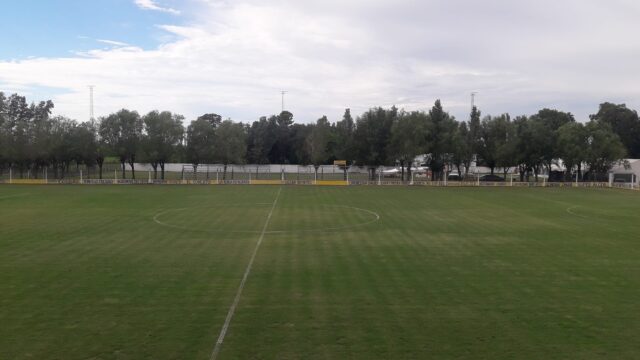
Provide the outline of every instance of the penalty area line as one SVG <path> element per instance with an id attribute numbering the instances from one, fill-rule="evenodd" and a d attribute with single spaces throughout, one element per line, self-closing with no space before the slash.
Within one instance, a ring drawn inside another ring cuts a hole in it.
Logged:
<path id="1" fill-rule="evenodd" d="M 240 299 L 246 282 L 251 271 L 255 259 L 261 244 L 267 231 L 273 212 L 277 204 L 282 188 L 280 187 L 266 219 L 263 227 L 248 264 L 246 268 L 233 302 L 228 312 L 218 338 L 211 355 L 210 360 L 216 360 L 231 322 Z"/>

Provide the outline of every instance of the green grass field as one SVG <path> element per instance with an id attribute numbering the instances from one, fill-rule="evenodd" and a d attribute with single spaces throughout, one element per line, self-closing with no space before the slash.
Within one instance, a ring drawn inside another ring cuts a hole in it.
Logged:
<path id="1" fill-rule="evenodd" d="M 0 359 L 209 359 L 259 238 L 263 237 L 219 354 L 224 359 L 639 359 L 640 349 L 640 193 L 618 190 L 570 189 L 355 187 L 201 186 L 47 186 L 0 186 Z"/>

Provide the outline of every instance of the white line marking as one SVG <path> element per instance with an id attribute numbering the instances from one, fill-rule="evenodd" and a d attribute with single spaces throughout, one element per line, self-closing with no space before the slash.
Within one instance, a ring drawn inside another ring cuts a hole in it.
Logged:
<path id="1" fill-rule="evenodd" d="M 380 216 L 378 213 L 371 210 L 345 205 L 323 205 L 326 207 L 334 207 L 350 209 L 363 212 L 373 216 L 372 220 L 360 223 L 335 227 L 328 227 L 315 229 L 285 230 L 278 230 L 266 231 L 265 234 L 305 233 L 312 232 L 329 232 L 341 230 L 346 230 L 371 224 L 380 220 Z M 177 211 L 181 211 L 193 209 L 207 209 L 212 207 L 204 207 L 200 208 L 196 207 L 190 207 L 188 208 L 176 208 L 164 210 L 156 214 L 152 219 L 156 224 L 167 227 L 183 230 L 210 233 L 220 233 L 218 232 L 229 233 L 258 234 L 262 231 L 246 230 L 226 230 L 200 229 L 169 224 L 162 221 L 159 219 L 170 212 Z M 252 205 L 272 205 L 272 203 L 257 203 Z M 222 207 L 222 205 L 217 207 L 215 208 Z"/>
<path id="2" fill-rule="evenodd" d="M 579 214 L 575 213 L 573 210 L 579 207 L 579 205 L 573 205 L 575 206 L 571 206 L 566 209 L 566 212 L 572 215 L 585 219 L 589 219 L 589 217 Z"/>
<path id="3" fill-rule="evenodd" d="M 234 314 L 242 294 L 246 282 L 260 246 L 263 240 L 274 210 L 277 204 L 282 188 L 280 186 L 276 197 L 272 204 L 272 206 L 262 229 L 262 231 L 257 242 L 238 289 L 235 297 L 226 317 L 225 321 L 211 355 L 210 360 L 215 360 L 217 357 L 220 350 Z"/>

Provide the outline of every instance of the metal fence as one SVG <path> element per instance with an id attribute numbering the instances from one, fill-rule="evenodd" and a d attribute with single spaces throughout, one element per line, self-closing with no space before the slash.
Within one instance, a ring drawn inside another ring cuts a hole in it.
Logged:
<path id="1" fill-rule="evenodd" d="M 472 174 L 461 180 L 451 180 L 431 181 L 431 174 L 425 171 L 402 172 L 394 167 L 381 167 L 351 166 L 347 168 L 331 165 L 315 167 L 310 165 L 234 165 L 210 164 L 195 166 L 191 164 L 165 164 L 164 177 L 160 167 L 154 168 L 149 164 L 135 164 L 133 172 L 128 164 L 123 172 L 120 164 L 104 164 L 101 173 L 98 167 L 74 166 L 66 168 L 41 167 L 36 169 L 0 168 L 0 183 L 21 184 L 83 184 L 100 185 L 104 184 L 165 185 L 207 185 L 218 184 L 289 185 L 327 185 L 340 186 L 351 185 L 376 186 L 407 185 L 412 186 L 481 187 L 604 187 L 636 190 L 640 188 L 638 183 L 604 182 L 548 182 L 544 176 L 538 181 L 521 181 L 517 174 L 511 174 L 502 181 L 482 181 L 482 174 Z"/>

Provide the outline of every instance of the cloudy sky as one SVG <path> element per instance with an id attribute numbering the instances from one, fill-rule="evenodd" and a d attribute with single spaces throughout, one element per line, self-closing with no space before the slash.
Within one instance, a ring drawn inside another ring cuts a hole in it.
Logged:
<path id="1" fill-rule="evenodd" d="M 484 114 L 530 114 L 545 106 L 572 112 L 582 122 L 604 101 L 623 103 L 640 110 L 640 2 L 633 0 L 547 0 L 525 1 L 501 0 L 185 0 L 26 0 L 4 3 L 0 18 L 0 91 L 21 93 L 33 100 L 54 99 L 57 113 L 84 121 L 89 117 L 88 85 L 95 85 L 96 115 L 103 115 L 124 107 L 144 112 L 155 109 L 176 111 L 191 119 L 204 112 L 215 112 L 242 122 L 280 111 L 280 90 L 288 90 L 285 107 L 294 113 L 297 122 L 310 122 L 325 114 L 335 122 L 347 106 L 357 114 L 373 106 L 396 106 L 410 110 L 428 108 L 437 97 L 451 113 L 461 120 L 468 118 L 471 92 L 478 92 L 477 103 Z"/>

